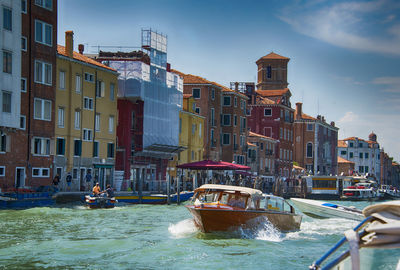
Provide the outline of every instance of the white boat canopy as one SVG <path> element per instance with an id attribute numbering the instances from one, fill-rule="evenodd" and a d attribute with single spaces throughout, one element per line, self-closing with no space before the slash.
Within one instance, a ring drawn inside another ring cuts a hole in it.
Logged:
<path id="1" fill-rule="evenodd" d="M 244 187 L 227 185 L 209 184 L 205 184 L 196 189 L 195 192 L 203 190 L 207 190 L 212 189 L 212 190 L 231 191 L 238 191 L 242 193 L 246 193 L 252 196 L 262 196 L 262 192 L 260 190 Z"/>

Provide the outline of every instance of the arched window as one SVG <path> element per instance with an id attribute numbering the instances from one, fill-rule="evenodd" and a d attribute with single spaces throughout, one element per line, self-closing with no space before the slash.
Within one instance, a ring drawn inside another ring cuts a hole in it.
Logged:
<path id="1" fill-rule="evenodd" d="M 313 156 L 313 144 L 310 142 L 308 142 L 306 148 L 306 157 L 308 158 L 312 158 Z"/>

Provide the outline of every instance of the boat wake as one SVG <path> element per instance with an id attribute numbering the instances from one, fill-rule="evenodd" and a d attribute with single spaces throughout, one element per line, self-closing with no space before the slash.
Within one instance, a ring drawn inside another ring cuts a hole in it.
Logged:
<path id="1" fill-rule="evenodd" d="M 341 235 L 345 231 L 352 228 L 357 225 L 357 221 L 354 221 L 346 219 L 336 218 L 330 219 L 313 219 L 310 221 L 306 221 L 302 222 L 300 231 L 292 232 L 286 234 L 285 238 L 286 240 L 301 239 L 314 239 L 319 236 L 330 235 Z"/>
<path id="2" fill-rule="evenodd" d="M 174 237 L 177 238 L 184 238 L 189 236 L 199 231 L 195 225 L 193 219 L 189 218 L 181 221 L 175 224 L 170 224 L 168 228 L 169 233 Z"/>

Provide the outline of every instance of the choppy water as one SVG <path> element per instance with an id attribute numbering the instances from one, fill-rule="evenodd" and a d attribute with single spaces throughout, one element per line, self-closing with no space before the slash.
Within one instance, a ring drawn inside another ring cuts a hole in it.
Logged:
<path id="1" fill-rule="evenodd" d="M 169 269 L 307 269 L 309 265 L 323 254 L 342 237 L 344 231 L 355 226 L 358 222 L 341 219 L 332 219 L 320 220 L 304 216 L 300 231 L 284 234 L 279 232 L 267 223 L 256 230 L 250 231 L 241 231 L 234 234 L 203 234 L 196 229 L 189 213 L 184 206 L 125 205 L 110 209 L 89 210 L 80 205 L 64 205 L 63 207 L 43 208 L 35 208 L 24 210 L 0 210 L 0 267 L 7 269 Z M 380 255 L 380 263 L 389 260 L 392 264 L 400 258 L 400 252 L 395 250 L 388 255 Z M 368 205 L 368 203 L 359 202 L 351 204 L 361 208 Z M 379 269 L 395 269 L 395 266 L 382 265 Z"/>

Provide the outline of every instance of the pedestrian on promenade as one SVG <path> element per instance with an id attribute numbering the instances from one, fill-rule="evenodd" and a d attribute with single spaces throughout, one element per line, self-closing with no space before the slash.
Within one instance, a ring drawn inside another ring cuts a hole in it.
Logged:
<path id="1" fill-rule="evenodd" d="M 89 192 L 91 190 L 91 186 L 92 176 L 90 171 L 88 171 L 85 177 L 86 181 L 86 188 Z"/>
<path id="2" fill-rule="evenodd" d="M 67 177 L 66 178 L 67 187 L 67 191 L 71 191 L 72 176 L 71 173 L 68 173 Z"/>
<path id="3" fill-rule="evenodd" d="M 60 177 L 57 173 L 53 179 L 53 184 L 55 193 L 56 192 L 58 191 L 58 185 L 60 181 Z"/>

